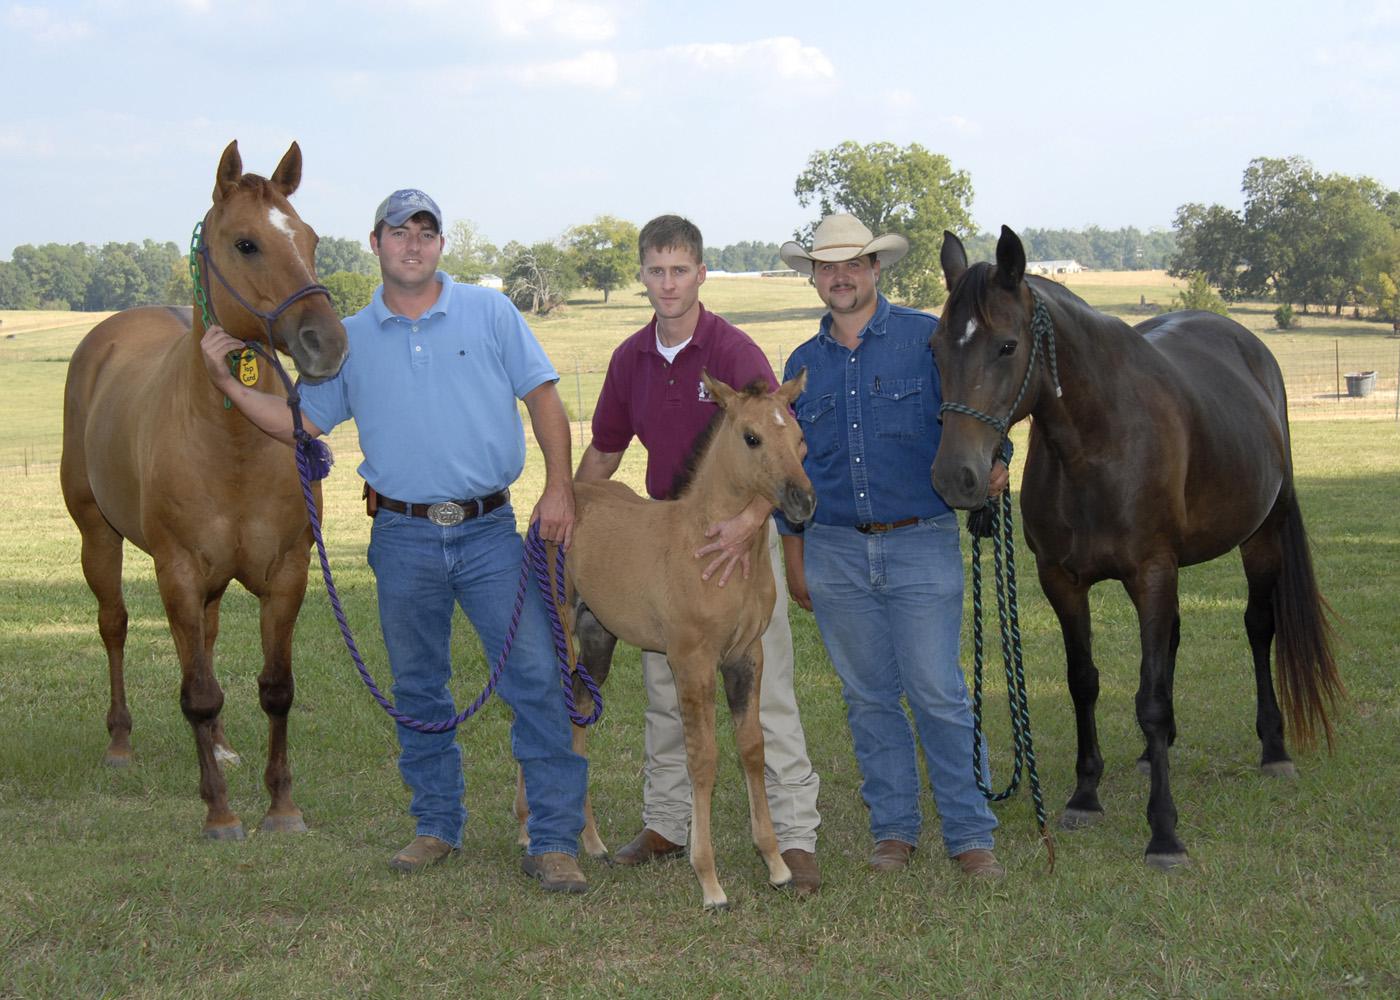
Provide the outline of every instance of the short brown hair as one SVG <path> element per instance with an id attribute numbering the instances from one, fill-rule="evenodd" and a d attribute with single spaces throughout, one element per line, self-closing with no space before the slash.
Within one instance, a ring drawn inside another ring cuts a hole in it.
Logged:
<path id="1" fill-rule="evenodd" d="M 683 217 L 668 214 L 654 218 L 643 227 L 639 235 L 639 262 L 644 262 L 646 250 L 650 249 L 661 251 L 669 249 L 689 250 L 698 265 L 703 263 L 703 237 L 698 227 Z"/>

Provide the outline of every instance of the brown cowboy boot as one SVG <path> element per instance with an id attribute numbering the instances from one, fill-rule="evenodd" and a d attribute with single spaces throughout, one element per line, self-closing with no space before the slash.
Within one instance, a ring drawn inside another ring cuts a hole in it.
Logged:
<path id="1" fill-rule="evenodd" d="M 391 869 L 410 874 L 422 871 L 441 862 L 451 855 L 458 853 L 458 850 L 439 838 L 431 836 L 416 836 L 412 842 L 389 859 L 388 864 Z"/>
<path id="2" fill-rule="evenodd" d="M 970 877 L 994 880 L 1004 878 L 1007 871 L 997 860 L 990 849 L 972 849 L 957 855 L 952 859 L 959 867 L 962 874 Z"/>
<path id="3" fill-rule="evenodd" d="M 587 890 L 587 881 L 573 856 L 560 852 L 548 852 L 538 855 L 526 855 L 521 862 L 524 873 L 539 881 L 542 889 L 549 892 L 582 893 Z"/>
<path id="4" fill-rule="evenodd" d="M 636 837 L 612 856 L 613 863 L 625 866 L 634 866 L 681 855 L 685 852 L 685 845 L 674 843 L 649 828 L 644 828 Z"/>
<path id="5" fill-rule="evenodd" d="M 814 852 L 796 848 L 791 848 L 781 852 L 781 856 L 792 874 L 791 885 L 796 896 L 803 897 L 815 894 L 821 886 L 821 875 Z"/>
<path id="6" fill-rule="evenodd" d="M 877 872 L 894 872 L 908 868 L 915 847 L 903 841 L 891 839 L 877 841 L 868 863 L 870 869 Z"/>

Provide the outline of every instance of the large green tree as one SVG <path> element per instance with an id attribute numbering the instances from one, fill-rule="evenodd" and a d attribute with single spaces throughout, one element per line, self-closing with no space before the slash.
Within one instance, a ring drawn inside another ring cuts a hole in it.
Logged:
<path id="1" fill-rule="evenodd" d="M 638 272 L 638 228 L 630 222 L 608 215 L 600 215 L 591 222 L 573 227 L 564 236 L 571 264 L 582 285 L 602 291 L 605 305 L 609 300 L 610 293 L 634 278 Z"/>
<path id="2" fill-rule="evenodd" d="M 451 225 L 446 234 L 445 249 L 440 262 L 441 268 L 457 280 L 476 284 L 484 274 L 493 272 L 499 265 L 500 251 L 481 235 L 476 224 L 470 220 L 458 220 Z"/>
<path id="3" fill-rule="evenodd" d="M 95 263 L 95 255 L 87 245 L 80 243 L 68 245 L 49 243 L 37 246 L 27 244 L 16 247 L 13 252 L 13 262 L 26 276 L 40 307 L 82 309 L 85 303 L 87 288 Z"/>
<path id="4" fill-rule="evenodd" d="M 352 315 L 368 305 L 379 282 L 378 276 L 358 272 L 341 270 L 324 276 L 321 281 L 329 291 L 334 308 L 339 316 L 344 317 Z"/>
<path id="5" fill-rule="evenodd" d="M 565 251 L 555 243 L 539 242 L 527 247 L 513 241 L 504 248 L 501 255 L 507 262 L 504 284 L 505 293 L 520 310 L 543 315 L 557 307 L 577 285 L 577 278 Z"/>
<path id="6" fill-rule="evenodd" d="M 937 305 L 945 294 L 939 259 L 943 230 L 966 234 L 973 232 L 970 213 L 973 193 L 969 174 L 953 168 L 948 158 L 915 143 L 902 147 L 885 141 L 862 145 L 848 140 L 835 148 L 813 153 L 795 185 L 794 193 L 803 207 L 816 203 L 820 216 L 796 236 L 805 243 L 821 217 L 838 211 L 854 214 L 876 234 L 899 233 L 910 241 L 909 255 L 883 277 L 890 295 L 918 305 Z"/>
<path id="7" fill-rule="evenodd" d="M 0 309 L 32 309 L 37 308 L 39 300 L 24 270 L 11 261 L 0 261 Z"/>
<path id="8" fill-rule="evenodd" d="M 1168 269 L 1170 276 L 1189 279 L 1193 274 L 1201 274 L 1228 300 L 1236 297 L 1239 290 L 1240 271 L 1245 259 L 1247 241 L 1244 223 L 1239 214 L 1222 206 L 1189 203 L 1179 207 L 1175 216 L 1176 249 Z"/>
<path id="9" fill-rule="evenodd" d="M 317 274 L 324 277 L 338 272 L 346 272 L 378 276 L 379 272 L 378 262 L 376 257 L 355 240 L 326 236 L 322 236 L 318 242 L 315 254 L 315 265 Z"/>

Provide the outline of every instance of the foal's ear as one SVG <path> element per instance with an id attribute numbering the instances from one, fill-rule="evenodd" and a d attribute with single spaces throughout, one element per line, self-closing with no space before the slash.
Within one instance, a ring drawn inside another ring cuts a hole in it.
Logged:
<path id="1" fill-rule="evenodd" d="M 243 173 L 241 159 L 236 138 L 227 146 L 222 155 L 216 174 L 216 182 L 213 193 L 213 201 L 218 202 L 224 199 L 236 186 Z"/>
<path id="2" fill-rule="evenodd" d="M 701 375 L 702 381 L 711 397 L 722 409 L 728 407 L 738 394 L 727 384 L 710 376 L 707 370 L 702 369 Z"/>
<path id="3" fill-rule="evenodd" d="M 958 280 L 967 269 L 967 261 L 965 249 L 959 238 L 953 232 L 945 230 L 940 256 L 940 260 L 947 289 L 951 292 Z"/>
<path id="4" fill-rule="evenodd" d="M 274 172 L 270 179 L 273 186 L 285 197 L 289 197 L 299 186 L 302 168 L 302 156 L 298 143 L 293 141 Z"/>
<path id="5" fill-rule="evenodd" d="M 807 369 L 805 365 L 795 376 L 782 384 L 774 394 L 786 406 L 791 407 L 795 400 L 804 391 L 807 375 Z"/>
<path id="6" fill-rule="evenodd" d="M 1026 262 L 1024 247 L 1017 234 L 1008 227 L 1003 224 L 996 250 L 997 269 L 996 278 L 998 285 L 1009 291 L 1014 291 L 1019 288 L 1024 277 Z"/>

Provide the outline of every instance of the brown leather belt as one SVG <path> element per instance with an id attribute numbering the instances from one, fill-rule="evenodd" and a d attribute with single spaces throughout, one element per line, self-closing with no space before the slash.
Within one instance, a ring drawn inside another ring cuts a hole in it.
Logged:
<path id="1" fill-rule="evenodd" d="M 447 501 L 429 504 L 418 503 L 414 504 L 379 495 L 377 500 L 379 508 L 427 519 L 438 526 L 452 526 L 494 511 L 509 502 L 509 489 L 484 497 L 462 500 Z"/>
<path id="2" fill-rule="evenodd" d="M 854 525 L 857 531 L 867 534 L 880 534 L 916 524 L 922 519 L 918 517 L 911 517 L 889 523 L 875 522 Z"/>

